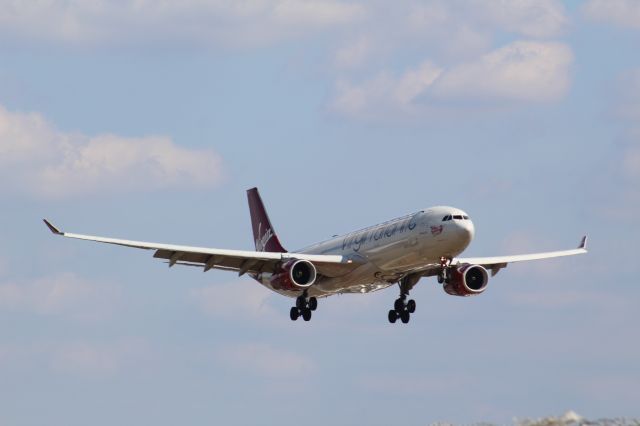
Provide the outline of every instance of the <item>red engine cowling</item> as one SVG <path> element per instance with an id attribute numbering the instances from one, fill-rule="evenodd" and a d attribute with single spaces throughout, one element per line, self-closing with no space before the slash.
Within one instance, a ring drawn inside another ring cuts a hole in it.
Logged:
<path id="1" fill-rule="evenodd" d="M 478 265 L 465 264 L 451 269 L 448 281 L 447 283 L 446 281 L 443 287 L 446 293 L 457 296 L 471 296 L 481 294 L 485 290 L 488 283 L 489 276 L 485 268 Z"/>
<path id="2" fill-rule="evenodd" d="M 294 290 L 311 286 L 315 281 L 317 277 L 317 272 L 315 266 L 310 261 L 293 259 L 282 264 L 276 273 L 272 276 L 271 281 L 272 286 L 275 288 L 287 290 Z"/>

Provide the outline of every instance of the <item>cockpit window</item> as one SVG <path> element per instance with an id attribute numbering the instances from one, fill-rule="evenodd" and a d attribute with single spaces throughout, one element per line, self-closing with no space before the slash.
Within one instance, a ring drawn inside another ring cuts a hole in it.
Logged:
<path id="1" fill-rule="evenodd" d="M 465 220 L 469 220 L 469 216 L 465 215 L 463 215 L 463 217 Z"/>
<path id="2" fill-rule="evenodd" d="M 453 218 L 455 219 L 462 220 L 463 218 L 463 216 L 461 215 L 454 215 Z"/>

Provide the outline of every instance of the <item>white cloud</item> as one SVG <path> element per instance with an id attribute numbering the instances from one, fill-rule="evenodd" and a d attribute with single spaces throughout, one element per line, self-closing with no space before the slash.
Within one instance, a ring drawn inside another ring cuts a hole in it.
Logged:
<path id="1" fill-rule="evenodd" d="M 294 378 L 307 377 L 316 370 L 316 366 L 313 361 L 301 355 L 265 344 L 247 343 L 226 346 L 216 352 L 217 358 L 226 365 L 235 369 L 267 377 L 278 378 Z"/>
<path id="2" fill-rule="evenodd" d="M 583 7 L 583 11 L 586 16 L 593 21 L 612 24 L 614 25 L 636 29 L 640 29 L 640 3 L 636 0 L 589 0 Z"/>
<path id="3" fill-rule="evenodd" d="M 475 11 L 481 18 L 494 25 L 507 31 L 518 33 L 526 37 L 545 38 L 557 36 L 562 33 L 568 22 L 563 5 L 559 1 L 551 0 L 476 0 L 471 3 L 475 6 Z"/>
<path id="4" fill-rule="evenodd" d="M 451 393 L 456 393 L 463 390 L 469 386 L 469 382 L 468 377 L 461 375 L 431 375 L 427 377 L 414 374 L 408 375 L 406 374 L 374 372 L 365 376 L 360 377 L 356 384 L 366 392 L 371 392 L 389 394 L 405 394 L 409 393 L 414 394 L 430 394 L 435 393 L 440 394 L 444 392 Z"/>
<path id="5" fill-rule="evenodd" d="M 372 41 L 366 36 L 362 35 L 352 40 L 337 50 L 334 56 L 334 62 L 337 68 L 346 69 L 356 68 L 364 63 L 373 50 Z"/>
<path id="6" fill-rule="evenodd" d="M 49 277 L 40 278 L 30 282 L 12 282 L 0 284 L 0 310 L 28 312 L 43 315 L 68 315 L 82 319 L 95 319 L 107 315 L 117 302 L 118 293 L 119 289 L 112 285 L 99 283 L 90 283 L 69 272 Z"/>
<path id="7" fill-rule="evenodd" d="M 437 95 L 445 97 L 481 97 L 536 101 L 551 101 L 562 97 L 568 89 L 570 81 L 569 68 L 573 58 L 572 52 L 568 46 L 560 43 L 548 43 L 524 41 L 517 41 L 482 56 L 478 61 L 457 66 L 445 73 L 437 82 L 434 90 Z"/>
<path id="8" fill-rule="evenodd" d="M 259 319 L 263 321 L 266 319 L 275 319 L 280 322 L 284 319 L 283 315 L 278 313 L 268 304 L 268 300 L 274 293 L 257 283 L 252 281 L 239 280 L 234 282 L 223 284 L 215 284 L 199 289 L 195 289 L 191 291 L 190 296 L 191 300 L 205 313 L 210 316 L 234 319 L 241 318 L 248 318 Z"/>
<path id="9" fill-rule="evenodd" d="M 48 0 L 35 2 L 3 1 L 0 5 L 0 33 L 8 37 L 24 38 L 47 42 L 52 41 L 74 44 L 119 43 L 134 44 L 157 41 L 194 43 L 198 44 L 253 45 L 299 36 L 319 30 L 349 23 L 358 19 L 364 12 L 363 7 L 355 3 L 330 0 L 187 0 L 180 1 L 130 0 L 115 1 L 104 0 Z"/>
<path id="10" fill-rule="evenodd" d="M 146 344 L 138 339 L 122 339 L 114 342 L 91 342 L 87 341 L 69 342 L 55 345 L 50 351 L 51 368 L 58 373 L 69 374 L 92 377 L 112 376 L 118 372 L 127 365 L 134 364 L 141 359 L 145 359 L 149 351 Z"/>
<path id="11" fill-rule="evenodd" d="M 570 85 L 569 71 L 573 56 L 569 47 L 561 43 L 522 41 L 516 41 L 488 53 L 473 61 L 457 65 L 447 69 L 440 68 L 428 61 L 424 62 L 416 69 L 411 69 L 396 77 L 387 72 L 380 73 L 375 77 L 359 85 L 354 85 L 344 81 L 338 83 L 336 96 L 332 105 L 335 110 L 346 115 L 382 115 L 390 111 L 416 114 L 426 107 L 441 100 L 454 99 L 474 99 L 543 102 L 553 101 L 562 97 L 567 91 Z"/>
<path id="12" fill-rule="evenodd" d="M 367 12 L 364 19 L 359 20 L 337 36 L 343 39 L 334 57 L 334 63 L 341 69 L 350 70 L 367 62 L 384 63 L 399 53 L 429 51 L 429 56 L 433 61 L 464 60 L 474 57 L 490 48 L 497 33 L 506 33 L 521 37 L 537 39 L 548 39 L 562 34 L 569 23 L 562 3 L 556 0 L 433 0 L 429 1 L 407 1 L 395 3 L 391 9 L 385 1 L 370 1 L 366 3 Z"/>
<path id="13" fill-rule="evenodd" d="M 602 292 L 598 292 L 589 290 L 580 290 L 556 289 L 550 294 L 547 287 L 538 290 L 532 289 L 520 289 L 507 296 L 510 303 L 515 305 L 547 310 L 554 309 L 561 310 L 573 308 L 581 308 L 588 307 L 594 312 L 599 313 L 633 311 L 633 307 L 625 297 L 621 297 L 606 291 Z"/>
<path id="14" fill-rule="evenodd" d="M 103 191 L 125 192 L 153 190 L 176 187 L 182 188 L 205 187 L 217 184 L 222 178 L 221 158 L 210 149 L 192 150 L 179 147 L 168 138 L 157 136 L 130 138 L 113 135 L 90 136 L 59 131 L 40 114 L 11 112 L 0 105 L 0 175 L 3 179 L 0 190 L 6 192 L 26 192 L 40 196 L 59 197 L 88 194 Z"/>
<path id="15" fill-rule="evenodd" d="M 637 68 L 624 73 L 618 78 L 617 87 L 617 95 L 615 113 L 623 119 L 629 119 L 633 123 L 640 121 L 640 68 Z"/>
<path id="16" fill-rule="evenodd" d="M 623 167 L 622 169 L 626 177 L 630 180 L 634 182 L 634 186 L 640 183 L 640 133 L 639 131 L 635 141 L 635 144 L 625 151 L 623 159 Z"/>
<path id="17" fill-rule="evenodd" d="M 336 111 L 348 115 L 367 115 L 375 111 L 382 112 L 386 110 L 398 110 L 409 112 L 416 108 L 413 104 L 414 99 L 426 91 L 443 71 L 427 61 L 417 68 L 406 72 L 397 79 L 388 72 L 383 72 L 374 78 L 359 85 L 352 85 L 345 81 L 338 82 L 336 98 L 333 103 L 333 107 Z"/>

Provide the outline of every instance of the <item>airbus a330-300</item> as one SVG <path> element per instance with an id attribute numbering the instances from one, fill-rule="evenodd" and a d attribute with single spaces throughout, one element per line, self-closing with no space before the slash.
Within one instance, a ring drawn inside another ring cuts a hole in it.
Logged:
<path id="1" fill-rule="evenodd" d="M 266 287 L 280 294 L 295 298 L 295 304 L 290 311 L 290 318 L 294 321 L 301 317 L 308 322 L 318 306 L 318 298 L 344 293 L 368 293 L 398 284 L 400 293 L 388 315 L 389 322 L 394 323 L 399 319 L 406 324 L 417 307 L 415 301 L 409 298 L 409 293 L 422 277 L 436 276 L 446 293 L 456 296 L 472 296 L 482 294 L 487 287 L 490 273 L 492 277 L 510 263 L 568 256 L 586 253 L 586 235 L 577 249 L 530 254 L 471 258 L 457 257 L 467 248 L 474 236 L 474 225 L 468 215 L 460 209 L 443 206 L 432 207 L 290 252 L 283 247 L 270 221 L 257 188 L 251 188 L 247 192 L 256 251 L 229 250 L 124 240 L 62 232 L 45 219 L 46 224 L 54 234 L 77 239 L 93 241 L 155 251 L 154 257 L 167 261 L 169 266 L 184 265 L 201 267 L 205 272 L 214 269 L 234 271 L 241 275 L 247 274 Z"/>

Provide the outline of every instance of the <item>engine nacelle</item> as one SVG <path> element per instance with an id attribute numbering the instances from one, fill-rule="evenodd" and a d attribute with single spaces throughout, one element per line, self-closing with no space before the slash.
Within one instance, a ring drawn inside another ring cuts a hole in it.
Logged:
<path id="1" fill-rule="evenodd" d="M 316 281 L 317 273 L 315 266 L 310 261 L 293 259 L 282 264 L 277 273 L 272 276 L 271 283 L 274 288 L 293 290 L 301 288 L 306 288 L 310 286 Z"/>
<path id="2" fill-rule="evenodd" d="M 471 296 L 481 294 L 485 290 L 488 283 L 489 277 L 485 268 L 479 265 L 474 265 L 466 264 L 451 269 L 448 281 L 444 285 L 443 287 L 446 293 L 457 296 Z"/>

